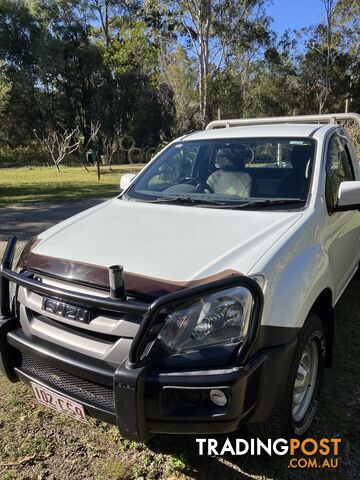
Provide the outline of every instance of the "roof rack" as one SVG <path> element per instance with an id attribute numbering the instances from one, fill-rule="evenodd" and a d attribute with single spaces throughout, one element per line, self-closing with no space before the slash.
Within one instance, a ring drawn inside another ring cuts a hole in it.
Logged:
<path id="1" fill-rule="evenodd" d="M 310 115 L 291 116 L 277 117 L 257 118 L 241 119 L 219 120 L 212 121 L 207 125 L 206 130 L 209 130 L 219 128 L 227 128 L 239 126 L 261 125 L 272 124 L 310 123 L 327 123 L 334 124 L 340 121 L 344 121 L 348 120 L 356 122 L 360 125 L 360 115 L 356 113 L 330 113 L 332 114 Z"/>

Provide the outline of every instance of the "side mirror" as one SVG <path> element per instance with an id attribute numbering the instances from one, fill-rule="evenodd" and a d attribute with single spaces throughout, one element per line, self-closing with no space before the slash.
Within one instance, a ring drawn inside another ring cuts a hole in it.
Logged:
<path id="1" fill-rule="evenodd" d="M 360 181 L 346 181 L 341 183 L 339 188 L 337 201 L 337 205 L 334 210 L 339 211 L 360 210 Z"/>
<path id="2" fill-rule="evenodd" d="M 133 174 L 125 174 L 121 177 L 120 184 L 120 189 L 123 191 L 127 189 L 135 177 L 137 175 Z"/>

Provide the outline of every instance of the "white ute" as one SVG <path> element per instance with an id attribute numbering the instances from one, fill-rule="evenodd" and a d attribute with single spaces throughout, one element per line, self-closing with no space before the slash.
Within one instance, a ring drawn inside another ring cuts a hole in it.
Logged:
<path id="1" fill-rule="evenodd" d="M 10 239 L 0 267 L 0 368 L 11 381 L 21 380 L 30 383 L 39 402 L 82 421 L 88 415 L 118 425 L 122 436 L 143 441 L 155 433 L 217 433 L 233 431 L 245 424 L 260 436 L 302 435 L 310 427 L 318 403 L 324 368 L 331 365 L 335 304 L 357 270 L 360 259 L 360 166 L 347 131 L 339 122 L 350 120 L 360 124 L 360 114 L 330 114 L 309 116 L 216 121 L 209 124 L 207 130 L 183 136 L 164 148 L 136 177 L 127 174 L 121 178 L 122 195 L 58 224 L 29 241 L 15 269 L 11 265 L 17 239 Z"/>

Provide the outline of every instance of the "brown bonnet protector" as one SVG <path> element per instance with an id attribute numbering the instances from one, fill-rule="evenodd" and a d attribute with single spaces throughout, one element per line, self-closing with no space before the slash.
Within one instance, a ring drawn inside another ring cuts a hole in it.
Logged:
<path id="1" fill-rule="evenodd" d="M 81 284 L 109 289 L 109 271 L 107 267 L 65 259 L 38 254 L 32 251 L 42 240 L 35 236 L 25 247 L 19 259 L 17 267 L 23 269 L 40 272 L 47 275 Z M 175 292 L 186 288 L 200 285 L 225 278 L 234 275 L 242 274 L 237 271 L 229 269 L 223 271 L 201 279 L 188 281 L 171 281 L 149 276 L 144 276 L 136 273 L 124 272 L 125 288 L 127 292 L 151 297 L 155 298 L 165 294 Z"/>

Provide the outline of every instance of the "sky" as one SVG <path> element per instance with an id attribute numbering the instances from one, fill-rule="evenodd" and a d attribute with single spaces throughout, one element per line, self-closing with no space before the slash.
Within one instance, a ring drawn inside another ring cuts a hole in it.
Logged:
<path id="1" fill-rule="evenodd" d="M 323 18 L 323 7 L 320 0 L 272 0 L 273 4 L 267 7 L 267 12 L 274 19 L 272 26 L 275 31 L 281 35 L 287 28 L 295 29 L 319 23 Z"/>

